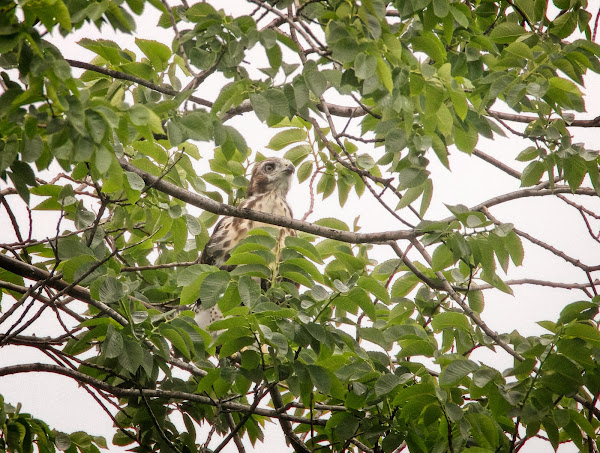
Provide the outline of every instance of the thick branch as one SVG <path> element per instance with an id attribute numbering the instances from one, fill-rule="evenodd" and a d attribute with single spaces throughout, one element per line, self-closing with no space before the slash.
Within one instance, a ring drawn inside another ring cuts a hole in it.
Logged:
<path id="1" fill-rule="evenodd" d="M 51 275 L 49 272 L 26 263 L 9 257 L 4 254 L 0 253 L 0 267 L 25 278 L 37 281 L 46 281 L 48 286 L 60 291 L 68 288 L 71 284 L 61 279 Z M 78 285 L 74 285 L 66 291 L 67 294 L 77 299 L 85 302 L 93 306 L 102 312 L 108 315 L 124 326 L 128 325 L 127 319 L 105 304 L 92 298 L 88 290 Z"/>
<path id="2" fill-rule="evenodd" d="M 503 120 L 522 123 L 529 123 L 541 119 L 538 117 L 507 113 L 497 111 L 489 110 L 489 113 L 493 116 Z M 600 127 L 600 116 L 591 119 L 581 120 L 574 120 L 568 124 L 568 126 L 577 127 Z"/>
<path id="3" fill-rule="evenodd" d="M 224 215 L 248 219 L 265 223 L 289 228 L 348 243 L 378 243 L 393 240 L 410 239 L 416 237 L 416 232 L 409 230 L 398 230 L 374 233 L 357 233 L 339 230 L 263 212 L 231 206 L 226 204 L 217 202 L 208 198 L 191 192 L 154 176 L 134 166 L 125 160 L 120 160 L 121 165 L 125 170 L 134 172 L 144 179 L 146 184 L 168 195 L 215 214 Z"/>
<path id="4" fill-rule="evenodd" d="M 294 449 L 297 453 L 310 453 L 310 451 L 302 441 L 298 437 L 293 431 L 292 425 L 289 420 L 285 419 L 280 419 L 279 422 L 282 429 L 286 437 L 292 445 Z M 273 404 L 276 410 L 280 412 L 283 406 L 283 402 L 282 397 L 275 383 L 270 389 L 270 392 Z M 309 423 L 313 423 L 314 419 L 309 420 Z"/>

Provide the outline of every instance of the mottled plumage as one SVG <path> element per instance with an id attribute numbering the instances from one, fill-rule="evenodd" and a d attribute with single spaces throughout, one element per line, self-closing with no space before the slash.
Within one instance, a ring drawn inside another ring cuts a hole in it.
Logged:
<path id="1" fill-rule="evenodd" d="M 240 204 L 239 208 L 246 208 L 291 218 L 293 217 L 291 209 L 286 200 L 294 168 L 290 160 L 277 158 L 269 158 L 255 164 L 245 198 Z M 234 267 L 223 265 L 229 258 L 231 250 L 241 241 L 245 238 L 250 230 L 266 226 L 273 227 L 275 226 L 251 220 L 233 217 L 224 217 L 217 224 L 212 235 L 201 254 L 200 263 L 216 266 L 229 271 Z M 207 310 L 202 308 L 200 300 L 196 308 L 196 321 L 200 327 L 205 328 L 211 323 L 223 317 L 217 305 Z M 279 241 L 282 247 L 286 236 L 297 234 L 294 230 L 287 228 L 280 228 Z"/>

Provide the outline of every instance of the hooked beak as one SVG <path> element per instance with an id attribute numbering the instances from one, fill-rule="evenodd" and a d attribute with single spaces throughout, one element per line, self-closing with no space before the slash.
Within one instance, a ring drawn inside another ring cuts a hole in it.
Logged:
<path id="1" fill-rule="evenodd" d="M 293 164 L 291 162 L 287 164 L 286 165 L 283 171 L 288 174 L 290 175 L 294 173 L 295 172 L 295 168 Z"/>

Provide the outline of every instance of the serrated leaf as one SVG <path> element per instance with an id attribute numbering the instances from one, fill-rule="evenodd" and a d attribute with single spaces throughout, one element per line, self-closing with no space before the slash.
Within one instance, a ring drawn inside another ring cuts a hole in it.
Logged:
<path id="1" fill-rule="evenodd" d="M 457 359 L 444 368 L 440 374 L 439 380 L 440 386 L 453 386 L 459 383 L 464 377 L 480 368 L 478 364 L 470 360 L 463 360 Z"/>
<path id="2" fill-rule="evenodd" d="M 377 63 L 377 59 L 375 56 L 369 55 L 365 53 L 361 53 L 357 55 L 354 64 L 354 69 L 356 77 L 362 79 L 366 79 L 372 76 L 376 73 Z"/>
<path id="3" fill-rule="evenodd" d="M 389 66 L 382 58 L 378 58 L 376 65 L 376 71 L 378 78 L 380 82 L 387 91 L 391 93 L 393 90 L 393 83 L 392 74 Z"/>
<path id="4" fill-rule="evenodd" d="M 324 263 L 318 251 L 313 244 L 304 239 L 294 236 L 287 236 L 285 239 L 285 246 L 297 251 L 309 258 L 309 259 L 318 263 Z"/>
<path id="5" fill-rule="evenodd" d="M 404 297 L 414 289 L 420 280 L 416 275 L 411 272 L 407 272 L 397 279 L 392 286 L 391 293 L 391 298 L 399 298 Z"/>
<path id="6" fill-rule="evenodd" d="M 431 32 L 425 32 L 418 36 L 412 39 L 412 43 L 415 50 L 423 52 L 429 56 L 433 60 L 437 63 L 443 63 L 447 58 L 446 50 L 443 44 L 435 34 Z"/>
<path id="7" fill-rule="evenodd" d="M 292 162 L 294 166 L 297 166 L 311 153 L 312 149 L 310 145 L 306 144 L 302 144 L 291 148 L 285 153 L 284 157 Z"/>
<path id="8" fill-rule="evenodd" d="M 174 348 L 175 348 L 185 356 L 189 361 L 191 358 L 191 354 L 189 349 L 185 341 L 180 333 L 174 328 L 167 324 L 163 323 L 159 325 L 159 330 L 162 335 L 170 341 Z"/>
<path id="9" fill-rule="evenodd" d="M 338 219 L 334 218 L 323 218 L 313 222 L 317 225 L 318 225 L 339 230 L 348 231 L 349 231 L 349 229 L 348 225 L 344 222 Z"/>
<path id="10" fill-rule="evenodd" d="M 500 44 L 506 44 L 511 43 L 521 36 L 525 34 L 526 32 L 524 28 L 515 22 L 503 22 L 495 27 L 490 34 L 490 39 L 494 42 Z"/>
<path id="11" fill-rule="evenodd" d="M 250 277 L 246 275 L 240 277 L 238 284 L 238 289 L 242 302 L 247 306 L 251 307 L 255 305 L 258 301 L 260 297 L 261 293 L 261 289 L 259 284 Z"/>
<path id="12" fill-rule="evenodd" d="M 454 264 L 457 260 L 454 255 L 451 249 L 445 244 L 440 244 L 434 251 L 432 257 L 432 270 L 437 271 L 441 271 Z"/>
<path id="13" fill-rule="evenodd" d="M 124 345 L 124 341 L 122 336 L 120 332 L 112 325 L 108 325 L 108 328 L 105 340 L 102 344 L 102 354 L 108 358 L 118 357 L 121 353 L 123 349 Z"/>
<path id="14" fill-rule="evenodd" d="M 298 169 L 297 174 L 298 179 L 299 183 L 301 183 L 305 181 L 311 176 L 313 169 L 313 162 L 311 161 L 307 161 L 303 163 L 302 163 Z"/>
<path id="15" fill-rule="evenodd" d="M 123 284 L 114 277 L 108 276 L 101 284 L 98 291 L 99 293 L 100 300 L 105 303 L 109 304 L 117 301 L 123 297 L 125 293 L 124 291 Z"/>
<path id="16" fill-rule="evenodd" d="M 302 129 L 296 128 L 291 128 L 279 132 L 272 138 L 267 146 L 268 148 L 273 150 L 278 151 L 291 144 L 307 140 L 306 132 Z"/>
<path id="17" fill-rule="evenodd" d="M 521 181 L 521 187 L 527 187 L 532 186 L 538 184 L 541 178 L 546 171 L 546 165 L 541 161 L 534 161 L 529 164 L 524 170 L 522 174 Z"/>
<path id="18" fill-rule="evenodd" d="M 207 309 L 215 306 L 223 295 L 230 281 L 230 276 L 228 272 L 224 271 L 217 271 L 206 276 L 201 285 L 200 284 L 199 297 L 204 308 Z"/>
<path id="19" fill-rule="evenodd" d="M 395 374 L 391 373 L 386 373 L 379 378 L 375 384 L 375 394 L 379 397 L 384 396 L 390 393 L 404 382 L 400 377 Z"/>
<path id="20" fill-rule="evenodd" d="M 172 53 L 168 46 L 156 41 L 137 38 L 135 40 L 136 44 L 148 58 L 155 69 L 160 72 L 166 70 L 168 62 L 172 55 Z"/>
<path id="21" fill-rule="evenodd" d="M 374 278 L 369 276 L 360 276 L 356 284 L 360 287 L 374 295 L 378 299 L 383 302 L 387 304 L 389 303 L 389 295 L 387 289 L 378 281 Z"/>
<path id="22" fill-rule="evenodd" d="M 476 313 L 480 314 L 483 310 L 485 305 L 484 300 L 484 295 L 482 291 L 476 290 L 470 290 L 467 295 L 470 308 Z"/>
<path id="23" fill-rule="evenodd" d="M 566 326 L 565 330 L 565 334 L 577 338 L 584 340 L 596 347 L 600 347 L 600 333 L 597 329 L 589 324 L 579 322 Z"/>
<path id="24" fill-rule="evenodd" d="M 304 65 L 303 74 L 306 84 L 310 90 L 318 99 L 324 93 L 327 88 L 327 80 L 325 76 L 319 69 L 316 63 L 312 60 L 308 60 Z"/>
<path id="25" fill-rule="evenodd" d="M 506 248 L 515 266 L 521 266 L 524 258 L 524 251 L 522 243 L 520 238 L 514 231 L 510 231 L 507 235 L 505 241 Z"/>
<path id="26" fill-rule="evenodd" d="M 455 329 L 459 329 L 469 333 L 473 330 L 467 318 L 464 314 L 456 312 L 443 312 L 433 316 L 431 324 L 434 331 L 438 332 L 444 329 L 448 328 Z"/>

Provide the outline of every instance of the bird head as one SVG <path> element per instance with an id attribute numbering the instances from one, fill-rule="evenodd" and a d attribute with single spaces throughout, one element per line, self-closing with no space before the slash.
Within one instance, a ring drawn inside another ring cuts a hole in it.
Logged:
<path id="1" fill-rule="evenodd" d="M 289 189 L 291 180 L 291 176 L 295 171 L 295 167 L 289 160 L 282 158 L 268 158 L 260 162 L 256 162 L 252 172 L 250 183 L 247 189 L 247 196 L 270 192 L 276 192 L 285 197 Z"/>

